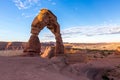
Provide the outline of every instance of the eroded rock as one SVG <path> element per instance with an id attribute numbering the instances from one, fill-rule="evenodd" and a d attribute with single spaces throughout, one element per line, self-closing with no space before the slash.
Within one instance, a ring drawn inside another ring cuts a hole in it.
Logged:
<path id="1" fill-rule="evenodd" d="M 48 48 L 47 46 L 45 50 L 41 56 L 43 58 L 50 58 L 54 56 L 55 51 L 53 50 L 55 50 L 54 47 L 52 47 L 48 46 Z"/>
<path id="2" fill-rule="evenodd" d="M 116 52 L 115 54 L 120 55 L 120 47 L 117 47 Z"/>
<path id="3" fill-rule="evenodd" d="M 38 46 L 39 42 L 38 36 L 40 31 L 45 27 L 47 26 L 47 27 L 55 36 L 56 42 L 55 53 L 53 54 L 57 55 L 64 54 L 64 48 L 62 39 L 60 31 L 60 26 L 57 21 L 57 17 L 49 10 L 47 9 L 41 9 L 40 13 L 36 16 L 32 23 L 31 28 L 31 34 L 32 34 L 30 38 L 26 47 L 25 48 L 24 52 L 32 52 L 30 51 L 37 53 L 35 52 L 39 53 L 41 50 L 42 49 Z"/>
<path id="4" fill-rule="evenodd" d="M 39 55 L 40 51 L 40 42 L 38 36 L 34 35 L 31 35 L 31 36 L 28 43 L 26 45 L 26 49 L 25 47 L 24 52 L 28 53 L 28 55 L 34 56 L 35 55 Z"/>

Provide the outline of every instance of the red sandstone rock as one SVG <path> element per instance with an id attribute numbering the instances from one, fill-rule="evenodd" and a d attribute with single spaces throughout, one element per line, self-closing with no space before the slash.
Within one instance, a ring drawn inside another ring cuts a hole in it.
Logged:
<path id="1" fill-rule="evenodd" d="M 26 52 L 30 55 L 34 56 L 35 55 L 39 55 L 40 53 L 40 42 L 38 36 L 34 35 L 31 35 L 31 36 L 28 43 L 27 44 L 24 50 L 24 52 Z"/>
<path id="2" fill-rule="evenodd" d="M 25 43 L 23 42 L 9 42 L 7 43 L 6 41 L 7 45 L 5 46 L 5 50 L 22 50 L 23 48 Z"/>
<path id="3" fill-rule="evenodd" d="M 116 52 L 115 54 L 120 55 L 120 47 L 117 47 Z"/>
<path id="4" fill-rule="evenodd" d="M 62 38 L 60 32 L 60 27 L 57 21 L 57 18 L 50 10 L 46 9 L 42 9 L 38 15 L 37 15 L 33 21 L 31 27 L 32 25 L 32 27 L 31 31 L 32 35 L 29 41 L 27 46 L 24 51 L 27 52 L 32 52 L 30 51 L 39 53 L 41 49 L 40 48 L 38 45 L 39 43 L 38 35 L 41 30 L 45 27 L 47 26 L 47 27 L 55 36 L 56 42 L 55 55 L 60 55 L 64 54 L 64 48 Z"/>
<path id="5" fill-rule="evenodd" d="M 46 47 L 46 48 L 42 55 L 40 56 L 43 58 L 50 58 L 54 56 L 54 49 L 55 51 L 54 47 L 51 47 L 50 46 Z"/>

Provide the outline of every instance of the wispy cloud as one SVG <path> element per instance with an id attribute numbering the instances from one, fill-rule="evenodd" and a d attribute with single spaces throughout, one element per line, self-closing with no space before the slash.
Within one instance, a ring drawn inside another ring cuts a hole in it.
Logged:
<path id="1" fill-rule="evenodd" d="M 56 3 L 54 2 L 50 3 L 53 5 L 56 5 Z"/>
<path id="2" fill-rule="evenodd" d="M 73 36 L 77 36 L 75 35 L 79 36 L 83 35 L 86 36 L 91 37 L 89 36 L 103 35 L 119 34 L 120 34 L 120 25 L 110 24 L 105 24 L 103 25 L 89 26 L 84 26 L 72 27 L 65 29 L 61 31 L 63 38 L 71 38 Z M 53 38 L 54 36 L 50 34 L 45 34 L 44 36 L 47 38 Z"/>
<path id="3" fill-rule="evenodd" d="M 28 9 L 35 5 L 37 6 L 41 6 L 41 4 L 44 0 L 13 0 L 13 1 L 19 10 L 24 9 Z M 57 5 L 55 4 L 57 3 L 52 0 L 46 0 L 46 1 L 52 5 Z"/>
<path id="4" fill-rule="evenodd" d="M 28 18 L 36 16 L 38 14 L 37 10 L 38 11 L 39 11 L 39 7 L 43 4 L 42 3 L 44 0 L 13 0 L 14 3 L 19 10 L 22 10 L 31 9 L 32 12 L 26 13 L 28 12 L 23 12 L 21 15 L 26 18 Z M 48 3 L 48 4 L 53 5 L 57 5 L 55 4 L 57 3 L 52 0 L 46 0 Z M 37 13 L 33 13 L 33 11 L 37 12 Z"/>
<path id="5" fill-rule="evenodd" d="M 50 34 L 45 34 L 45 38 L 51 39 L 49 38 L 54 38 L 54 35 Z"/>
<path id="6" fill-rule="evenodd" d="M 52 0 L 48 0 L 48 2 L 49 2 L 53 5 L 57 5 L 55 4 L 57 3 Z"/>
<path id="7" fill-rule="evenodd" d="M 13 1 L 19 10 L 20 9 L 26 9 L 30 8 L 33 4 L 35 4 L 40 0 L 23 0 L 25 1 L 21 0 L 13 0 Z"/>
<path id="8" fill-rule="evenodd" d="M 89 36 L 100 35 L 113 34 L 119 34 L 120 32 L 120 25 L 112 24 L 105 24 L 103 25 L 89 26 L 85 26 L 73 27 L 66 29 L 62 31 L 63 35 L 67 35 L 70 34 L 74 35 L 75 34 L 79 34 Z"/>

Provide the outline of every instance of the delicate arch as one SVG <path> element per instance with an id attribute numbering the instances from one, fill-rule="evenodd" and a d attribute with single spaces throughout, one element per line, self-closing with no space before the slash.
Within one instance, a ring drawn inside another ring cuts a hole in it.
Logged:
<path id="1" fill-rule="evenodd" d="M 24 52 L 32 53 L 32 55 L 39 55 L 40 51 L 41 51 L 41 47 L 40 42 L 38 36 L 41 30 L 46 26 L 47 26 L 47 27 L 54 35 L 56 40 L 55 55 L 59 55 L 64 54 L 64 48 L 62 38 L 60 32 L 60 27 L 57 21 L 57 18 L 50 10 L 46 9 L 41 9 L 40 13 L 35 17 L 31 25 L 31 34 L 32 34 L 24 50 Z"/>

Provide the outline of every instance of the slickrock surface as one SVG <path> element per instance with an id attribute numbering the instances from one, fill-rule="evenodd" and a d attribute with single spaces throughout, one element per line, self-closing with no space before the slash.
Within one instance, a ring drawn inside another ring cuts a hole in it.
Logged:
<path id="1" fill-rule="evenodd" d="M 65 59 L 61 57 L 54 57 L 50 59 L 45 59 L 38 57 L 0 57 L 0 80 L 105 80 L 102 78 L 114 78 L 114 80 L 119 80 L 119 74 L 120 56 L 112 56 L 102 59 L 97 59 L 93 61 L 90 61 L 86 63 L 84 62 L 73 64 L 66 64 Z M 118 75 L 111 75 L 115 73 L 116 70 L 116 73 Z M 108 75 L 109 73 L 110 75 Z"/>

